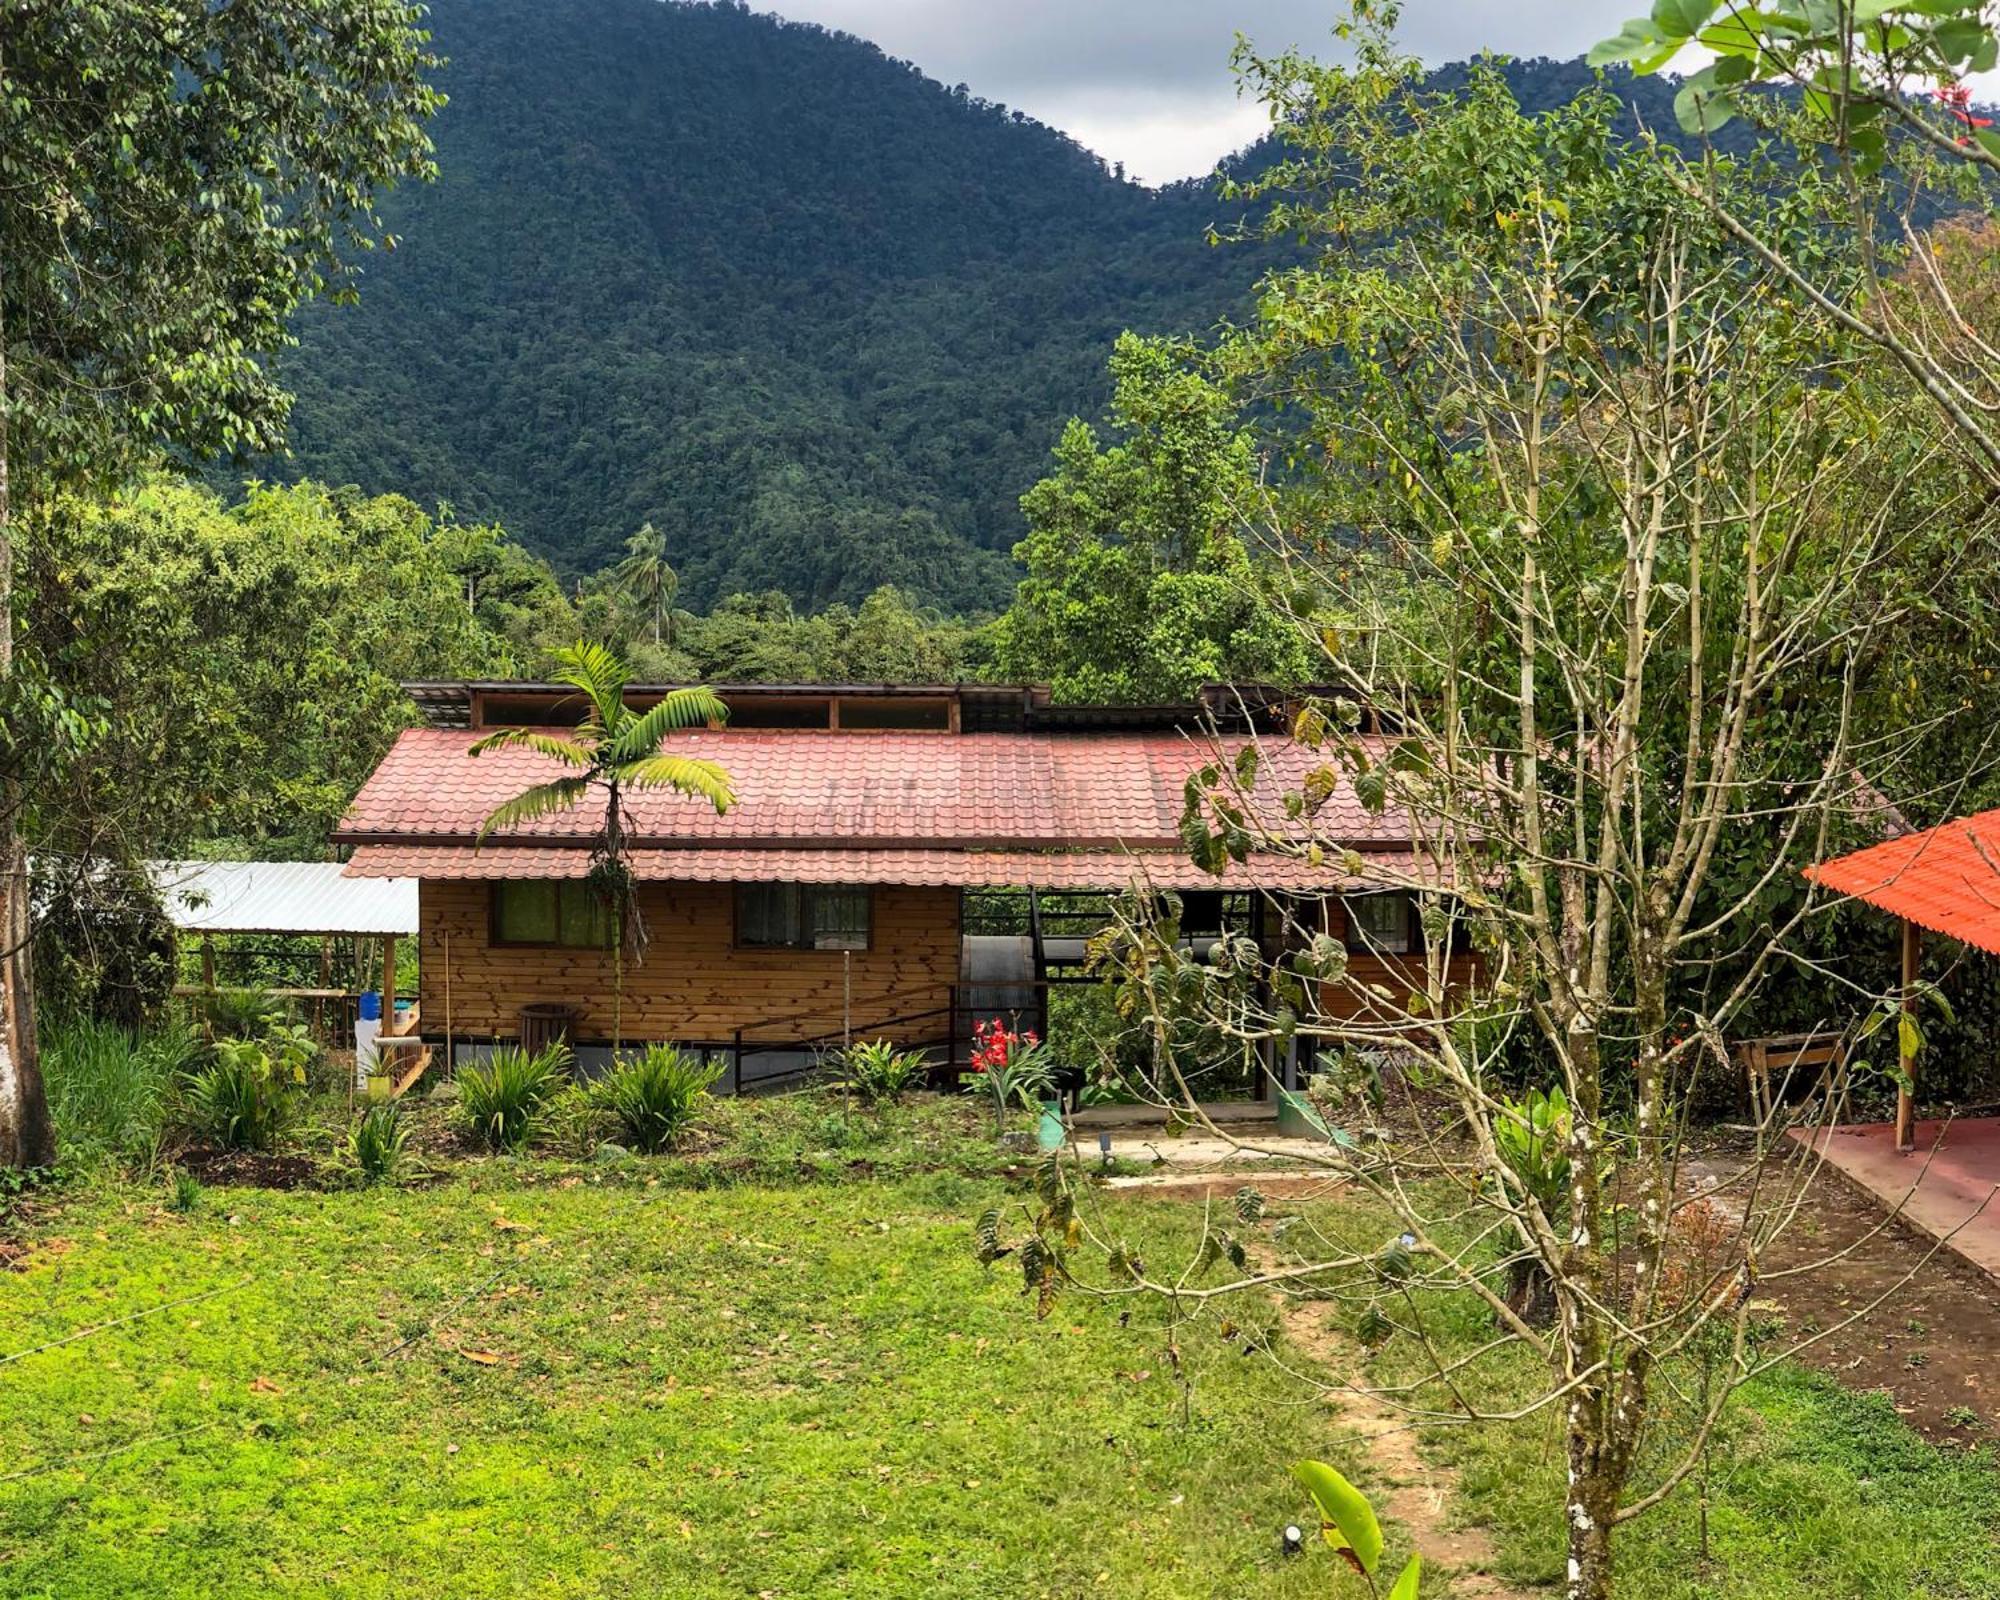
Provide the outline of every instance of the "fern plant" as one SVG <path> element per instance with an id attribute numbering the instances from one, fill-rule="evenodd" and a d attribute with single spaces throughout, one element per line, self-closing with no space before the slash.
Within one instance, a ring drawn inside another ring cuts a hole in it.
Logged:
<path id="1" fill-rule="evenodd" d="M 282 1021 L 286 1015 L 284 1001 L 259 988 L 217 989 L 205 996 L 202 1005 L 203 1015 L 211 1034 L 220 1037 L 257 1038 Z"/>
<path id="2" fill-rule="evenodd" d="M 724 1069 L 721 1063 L 667 1044 L 654 1044 L 637 1057 L 621 1061 L 591 1087 L 594 1101 L 617 1117 L 634 1148 L 651 1153 L 668 1148 L 692 1122 L 700 1102 Z"/>
<path id="3" fill-rule="evenodd" d="M 559 1041 L 533 1056 L 518 1046 L 495 1047 L 485 1064 L 464 1068 L 458 1075 L 460 1116 L 470 1132 L 490 1150 L 515 1153 L 525 1148 L 537 1129 L 543 1109 L 569 1076 L 569 1052 Z"/>

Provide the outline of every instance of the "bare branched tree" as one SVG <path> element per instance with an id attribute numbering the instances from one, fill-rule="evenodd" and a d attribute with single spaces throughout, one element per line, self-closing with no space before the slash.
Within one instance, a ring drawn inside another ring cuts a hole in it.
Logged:
<path id="1" fill-rule="evenodd" d="M 1885 1001 L 1857 987 L 1838 1062 L 1756 1099 L 1737 1166 L 1718 1183 L 1690 1182 L 1687 1108 L 1700 1080 L 1733 1071 L 1729 1049 L 1823 902 L 1797 890 L 1800 865 L 1879 834 L 1915 730 L 1878 731 L 1859 711 L 1881 643 L 1952 582 L 1919 553 L 1938 514 L 1987 539 L 1977 478 L 1960 469 L 1933 409 L 1840 319 L 1750 253 L 1658 153 L 1614 141 L 1602 97 L 1536 119 L 1520 115 L 1496 73 L 1478 73 L 1462 100 L 1426 100 L 1378 36 L 1353 70 L 1250 58 L 1247 71 L 1304 154 L 1264 189 L 1277 225 L 1324 246 L 1314 261 L 1265 282 L 1260 322 L 1218 352 L 1218 370 L 1279 417 L 1272 488 L 1243 514 L 1324 604 L 1305 618 L 1331 688 L 1300 708 L 1291 735 L 1319 755 L 1302 782 L 1275 785 L 1254 744 L 1214 761 L 1190 787 L 1187 829 L 1196 857 L 1251 879 L 1274 857 L 1325 866 L 1326 897 L 1282 896 L 1284 935 L 1194 953 L 1160 905 L 1140 897 L 1098 945 L 1124 1012 L 1155 1044 L 1142 1091 L 1224 1140 L 1189 1090 L 1189 1019 L 1271 1062 L 1296 1049 L 1319 1061 L 1313 1099 L 1329 1133 L 1308 1158 L 1385 1221 L 1386 1235 L 1360 1241 L 1301 1222 L 1258 1250 L 1207 1225 L 1188 1271 L 1138 1263 L 1072 1191 L 1050 1203 L 1022 1265 L 1046 1284 L 1194 1306 L 1255 1292 L 1351 1296 L 1424 1353 L 1425 1381 L 1384 1392 L 1415 1420 L 1560 1417 L 1567 1450 L 1568 1594 L 1589 1600 L 1611 1593 L 1615 1534 L 1697 1471 L 1731 1392 L 1783 1353 L 1755 1336 L 1759 1285 L 1814 1263 L 1768 1267 L 1818 1167 L 1810 1129 L 1836 1112 Z M 1716 167 L 1732 207 L 1800 238 L 1829 225 L 1814 187 Z M 1439 1295 L 1482 1303 L 1493 1338 L 1467 1354 L 1433 1326 Z M 1481 1365 L 1526 1348 L 1543 1380 L 1529 1401 L 1491 1401 Z M 1361 855 L 1351 849 L 1353 807 L 1399 820 L 1402 849 Z M 1699 1397 L 1666 1460 L 1657 1446 L 1662 1391 Z M 1357 885 L 1415 909 L 1410 921 L 1358 911 Z"/>
<path id="2" fill-rule="evenodd" d="M 1861 290 L 1828 274 L 1824 252 L 1743 212 L 1700 160 L 1669 163 L 1671 181 L 1705 206 L 1742 250 L 1849 335 L 1874 346 L 1936 407 L 1977 472 L 2000 490 L 2000 347 L 1924 234 L 1940 211 L 1989 218 L 2000 197 L 2000 132 L 1963 77 L 1991 70 L 2000 56 L 2000 9 L 1989 0 L 1928 0 L 1922 5 L 1880 5 L 1867 0 L 1828 0 L 1775 21 L 1769 9 L 1739 0 L 1693 0 L 1655 8 L 1591 50 L 1592 63 L 1627 62 L 1641 73 L 1692 66 L 1675 98 L 1678 122 L 1689 135 L 1713 136 L 1739 117 L 1780 134 L 1839 188 Z"/>

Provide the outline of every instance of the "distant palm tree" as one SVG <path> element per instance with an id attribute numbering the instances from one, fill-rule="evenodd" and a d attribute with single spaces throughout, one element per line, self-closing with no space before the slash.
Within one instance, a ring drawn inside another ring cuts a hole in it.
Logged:
<path id="1" fill-rule="evenodd" d="M 678 589 L 678 575 L 666 560 L 667 537 L 648 522 L 626 541 L 627 556 L 614 570 L 613 577 L 626 594 L 652 615 L 653 641 L 656 646 L 663 642 L 663 622 L 670 621 L 671 608 Z M 665 635 L 670 640 L 670 627 Z"/>
<path id="2" fill-rule="evenodd" d="M 613 651 L 592 642 L 557 650 L 555 681 L 576 688 L 583 700 L 585 713 L 573 732 L 523 727 L 506 728 L 477 741 L 469 752 L 475 757 L 497 748 L 521 746 L 566 768 L 562 775 L 534 785 L 492 810 L 481 824 L 476 841 L 482 845 L 490 833 L 572 809 L 597 789 L 605 795 L 604 821 L 594 843 L 590 882 L 612 914 L 620 951 L 640 955 L 645 935 L 635 910 L 625 839 L 624 799 L 629 791 L 667 789 L 709 802 L 720 815 L 734 805 L 735 793 L 726 771 L 715 761 L 665 753 L 659 747 L 669 733 L 719 722 L 728 716 L 724 703 L 708 688 L 675 689 L 644 712 L 633 712 L 624 701 L 631 670 Z"/>

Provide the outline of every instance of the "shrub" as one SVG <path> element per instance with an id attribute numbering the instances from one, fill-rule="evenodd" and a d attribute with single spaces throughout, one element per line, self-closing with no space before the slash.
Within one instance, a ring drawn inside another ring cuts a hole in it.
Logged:
<path id="1" fill-rule="evenodd" d="M 78 1020 L 56 1024 L 44 1034 L 43 1068 L 51 1108 L 66 1165 L 87 1167 L 105 1159 L 149 1166 L 157 1157 L 165 1125 L 165 1105 L 169 1090 L 199 1049 L 191 1033 L 183 1027 L 138 1037 L 122 1027 L 108 1023 Z"/>
<path id="2" fill-rule="evenodd" d="M 577 1160 L 590 1160 L 599 1153 L 607 1115 L 589 1089 L 580 1084 L 571 1084 L 550 1099 L 538 1121 L 538 1139 L 560 1155 Z"/>
<path id="3" fill-rule="evenodd" d="M 1502 1101 L 1503 1116 L 1494 1119 L 1493 1134 L 1498 1154 L 1522 1189 L 1536 1201 L 1553 1226 L 1566 1226 L 1571 1168 L 1571 1113 L 1565 1093 L 1559 1085 L 1545 1090 L 1530 1090 L 1523 1099 Z M 1556 1312 L 1552 1285 L 1541 1261 L 1525 1253 L 1509 1263 L 1506 1295 L 1509 1306 L 1533 1324 L 1546 1324 Z"/>
<path id="4" fill-rule="evenodd" d="M 461 1116 L 471 1132 L 491 1150 L 513 1152 L 523 1149 L 535 1132 L 543 1109 L 568 1077 L 569 1059 L 567 1048 L 558 1042 L 532 1057 L 518 1046 L 498 1046 L 484 1064 L 466 1068 L 458 1074 Z"/>
<path id="5" fill-rule="evenodd" d="M 325 1064 L 325 1052 L 306 1024 L 287 1019 L 273 1021 L 259 1037 L 262 1044 L 271 1055 L 281 1077 L 296 1084 L 306 1085 L 314 1069 Z"/>
<path id="6" fill-rule="evenodd" d="M 621 1061 L 593 1086 L 593 1098 L 618 1118 L 635 1149 L 656 1153 L 671 1144 L 693 1119 L 696 1106 L 723 1071 L 722 1064 L 670 1045 L 658 1044 L 649 1046 L 641 1056 Z"/>
<path id="7" fill-rule="evenodd" d="M 214 1044 L 210 1063 L 191 1074 L 186 1097 L 196 1129 L 226 1148 L 266 1150 L 273 1146 L 291 1120 L 295 1107 L 295 1090 L 304 1084 L 303 1067 L 284 1068 L 261 1043 L 245 1039 L 222 1039 Z"/>
<path id="8" fill-rule="evenodd" d="M 403 1159 L 409 1132 L 402 1119 L 400 1101 L 383 1101 L 369 1106 L 349 1131 L 347 1153 L 350 1166 L 359 1182 L 368 1186 L 392 1180 Z"/>
<path id="9" fill-rule="evenodd" d="M 34 968 L 38 1001 L 46 1017 L 116 1024 L 134 1035 L 165 1014 L 176 974 L 174 930 L 163 909 L 157 889 L 140 863 L 104 862 L 80 872 L 69 858 L 43 855 L 32 863 L 36 917 Z"/>
<path id="10" fill-rule="evenodd" d="M 224 1038 L 252 1039 L 261 1037 L 285 1019 L 286 1011 L 283 1001 L 260 988 L 219 989 L 203 997 L 202 1013 L 211 1035 Z"/>
<path id="11" fill-rule="evenodd" d="M 871 1102 L 892 1101 L 924 1077 L 929 1067 L 928 1059 L 922 1051 L 899 1051 L 890 1041 L 878 1039 L 849 1046 L 841 1055 L 841 1065 L 848 1084 L 865 1099 Z"/>

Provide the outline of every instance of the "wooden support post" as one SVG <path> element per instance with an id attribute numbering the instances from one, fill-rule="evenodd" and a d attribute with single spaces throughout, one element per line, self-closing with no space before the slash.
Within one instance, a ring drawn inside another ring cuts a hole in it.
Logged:
<path id="1" fill-rule="evenodd" d="M 320 952 L 318 985 L 323 991 L 332 987 L 333 962 L 333 942 L 331 936 L 323 936 L 320 942 Z M 328 1038 L 325 1014 L 325 997 L 314 999 L 314 1034 L 323 1044 Z"/>
<path id="2" fill-rule="evenodd" d="M 202 963 L 203 987 L 212 993 L 216 987 L 215 953 L 212 936 L 204 936 L 201 954 Z"/>
<path id="3" fill-rule="evenodd" d="M 381 991 L 382 1019 L 381 1024 L 383 1033 L 388 1034 L 394 1031 L 397 977 L 396 972 L 398 935 L 384 935 L 382 946 L 382 978 Z"/>
<path id="4" fill-rule="evenodd" d="M 1895 1122 L 1895 1142 L 1897 1150 L 1910 1152 L 1914 1147 L 1914 1100 L 1912 1091 L 1917 1067 L 1916 1051 L 1909 1045 L 1906 1036 L 1910 1030 L 1899 1027 L 1899 1058 L 1904 1081 L 1899 1086 Z M 1904 1017 L 1914 1022 L 1916 1006 L 1916 988 L 1919 976 L 1921 929 L 1906 918 L 1902 924 L 1901 1009 Z"/>

